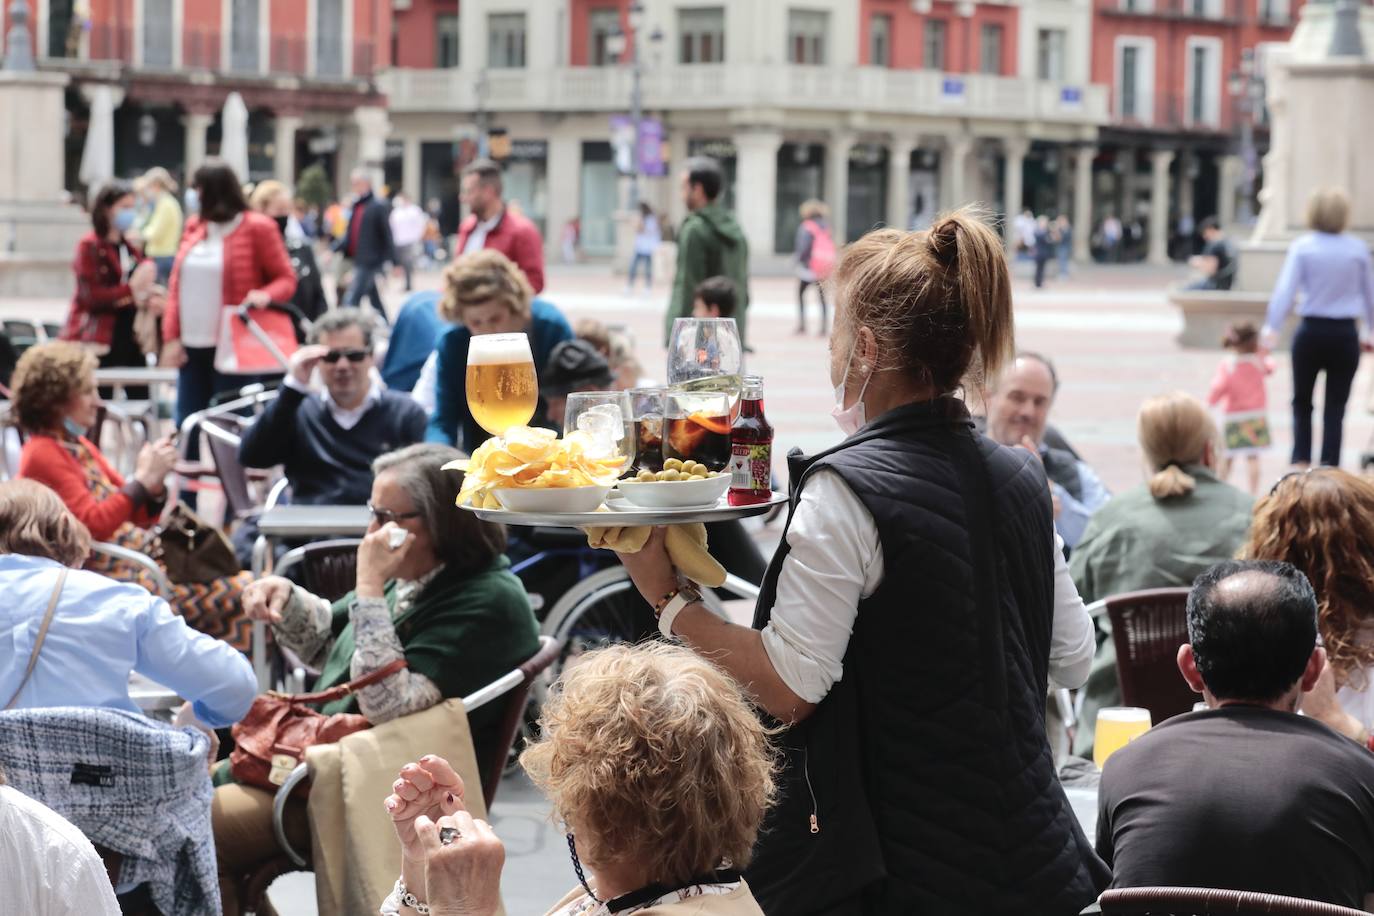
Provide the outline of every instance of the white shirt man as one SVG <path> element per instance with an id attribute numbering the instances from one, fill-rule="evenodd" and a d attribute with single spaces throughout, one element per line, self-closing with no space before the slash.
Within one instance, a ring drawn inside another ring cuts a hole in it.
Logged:
<path id="1" fill-rule="evenodd" d="M 89 840 L 78 829 L 55 812 L 9 786 L 0 785 L 0 899 L 4 913 L 22 913 L 28 916 L 119 916 L 120 910 L 105 867 Z"/>

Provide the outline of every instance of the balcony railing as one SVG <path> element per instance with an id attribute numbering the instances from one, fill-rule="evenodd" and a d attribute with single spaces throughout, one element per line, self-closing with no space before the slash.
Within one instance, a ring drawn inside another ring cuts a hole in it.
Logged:
<path id="1" fill-rule="evenodd" d="M 872 112 L 1024 119 L 1036 118 L 1059 122 L 1098 123 L 1107 117 L 1107 88 L 1093 85 L 1074 86 L 980 74 L 945 74 L 929 71 L 791 66 L 694 65 L 667 67 L 643 75 L 644 106 L 651 109 L 696 110 L 761 106 L 842 111 L 858 108 Z M 626 106 L 632 87 L 628 68 L 572 68 L 487 71 L 486 108 L 503 111 L 620 111 Z M 477 109 L 476 71 L 452 69 L 432 70 L 397 69 L 380 72 L 379 83 L 394 111 L 471 111 Z"/>
<path id="2" fill-rule="evenodd" d="M 1155 0 L 1151 3 L 1135 2 L 1129 6 L 1121 0 L 1113 0 L 1099 9 L 1103 14 L 1136 17 L 1157 17 L 1233 24 L 1240 21 L 1246 16 L 1247 0 L 1205 0 L 1201 2 L 1194 0 Z"/>
<path id="3" fill-rule="evenodd" d="M 1215 108 L 1196 112 L 1192 98 L 1182 93 L 1156 94 L 1147 111 L 1139 112 L 1132 117 L 1115 110 L 1110 121 L 1120 127 L 1174 132 L 1179 131 L 1207 134 L 1230 134 L 1237 130 L 1246 114 L 1242 110 L 1239 101 L 1228 95 L 1222 95 Z M 1257 128 L 1264 125 L 1264 114 L 1262 110 L 1255 115 Z"/>
<path id="4" fill-rule="evenodd" d="M 142 59 L 136 61 L 134 34 L 130 27 L 93 23 L 84 56 L 47 56 L 47 62 L 57 66 L 86 67 L 112 63 L 134 68 L 160 71 L 175 70 L 205 70 L 216 72 L 225 70 L 223 34 L 220 30 L 186 29 L 182 34 L 181 60 L 179 68 L 168 43 L 173 38 L 169 29 L 150 29 L 144 33 L 145 42 L 154 35 L 158 43 L 156 48 L 144 47 Z M 266 55 L 266 70 L 241 65 L 226 72 L 241 76 L 300 76 L 318 79 L 350 79 L 371 74 L 376 62 L 375 41 L 354 41 L 351 73 L 342 73 L 342 66 L 328 67 L 322 61 L 316 73 L 308 73 L 310 57 L 307 37 L 298 35 L 273 35 L 266 46 L 258 48 L 259 61 Z"/>

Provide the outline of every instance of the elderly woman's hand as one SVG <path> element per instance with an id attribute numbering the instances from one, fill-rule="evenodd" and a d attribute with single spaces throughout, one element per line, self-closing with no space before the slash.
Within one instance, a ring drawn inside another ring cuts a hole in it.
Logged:
<path id="1" fill-rule="evenodd" d="M 650 605 L 656 607 L 666 595 L 678 589 L 678 579 L 676 571 L 666 550 L 665 529 L 657 526 L 641 550 L 635 553 L 621 553 L 617 554 L 640 593 Z"/>
<path id="2" fill-rule="evenodd" d="M 458 811 L 454 815 L 442 817 L 436 823 L 423 816 L 417 817 L 415 827 L 425 854 L 426 895 L 431 916 L 492 916 L 500 908 L 500 881 L 504 860 L 504 846 L 486 821 L 472 818 L 466 811 Z M 457 834 L 447 846 L 440 842 L 440 829 L 457 829 Z"/>
<path id="3" fill-rule="evenodd" d="M 403 566 L 415 541 L 415 536 L 393 522 L 389 522 L 365 536 L 358 549 L 357 576 L 357 593 L 363 597 L 381 597 L 385 582 L 395 578 L 397 573 Z M 394 532 L 397 540 L 393 542 Z M 403 534 L 405 540 L 399 540 Z"/>
<path id="4" fill-rule="evenodd" d="M 426 860 L 426 851 L 416 831 L 418 818 L 425 817 L 430 822 L 463 810 L 464 785 L 461 778 L 443 757 L 429 755 L 402 768 L 393 786 L 393 794 L 387 797 L 384 804 L 390 816 L 405 859 L 412 863 L 421 864 Z"/>
<path id="5" fill-rule="evenodd" d="M 283 609 L 291 598 L 293 590 L 293 584 L 284 577 L 270 576 L 252 582 L 243 591 L 241 600 L 243 612 L 249 619 L 263 621 L 275 624 L 281 622 Z"/>

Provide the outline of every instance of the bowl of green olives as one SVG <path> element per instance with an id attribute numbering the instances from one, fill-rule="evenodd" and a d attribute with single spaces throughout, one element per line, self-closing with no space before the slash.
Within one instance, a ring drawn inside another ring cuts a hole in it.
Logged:
<path id="1" fill-rule="evenodd" d="M 673 458 L 664 462 L 663 470 L 658 472 L 642 470 L 636 476 L 620 480 L 616 486 L 626 501 L 636 506 L 653 509 L 688 508 L 704 508 L 714 506 L 730 487 L 730 476 L 726 473 L 711 471 L 701 464 L 690 460 L 684 461 Z"/>

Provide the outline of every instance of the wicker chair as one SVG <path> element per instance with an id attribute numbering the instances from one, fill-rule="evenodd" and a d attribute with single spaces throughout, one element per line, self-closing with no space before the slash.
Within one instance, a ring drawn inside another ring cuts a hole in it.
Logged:
<path id="1" fill-rule="evenodd" d="M 1105 600 L 1111 624 L 1123 705 L 1149 708 L 1154 723 L 1191 710 L 1198 698 L 1185 683 L 1177 667 L 1178 648 L 1187 642 L 1186 615 L 1187 588 L 1164 588 L 1120 594 Z"/>
<path id="2" fill-rule="evenodd" d="M 1239 916 L 1351 916 L 1358 916 L 1362 911 L 1327 903 L 1291 897 L 1243 891 L 1201 888 L 1146 887 L 1109 890 L 1103 893 L 1099 901 L 1101 913 L 1125 916 L 1202 916 L 1206 914 L 1235 914 Z"/>

